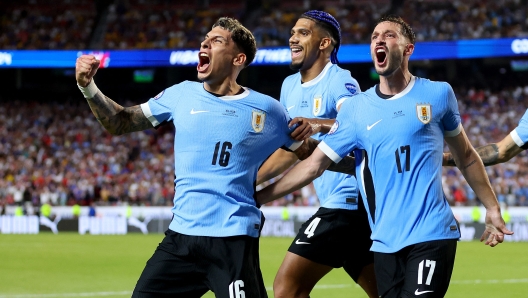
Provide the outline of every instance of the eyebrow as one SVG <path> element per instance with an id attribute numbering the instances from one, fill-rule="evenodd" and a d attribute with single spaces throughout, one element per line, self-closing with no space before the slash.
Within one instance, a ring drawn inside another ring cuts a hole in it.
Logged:
<path id="1" fill-rule="evenodd" d="M 215 38 L 220 38 L 226 41 L 226 42 L 229 40 L 224 37 L 220 35 L 216 35 L 214 36 L 212 37 Z M 205 36 L 206 39 L 210 37 L 209 36 L 207 33 Z"/>
<path id="2" fill-rule="evenodd" d="M 376 34 L 385 34 L 389 32 L 395 33 L 399 33 L 398 32 L 392 29 L 388 29 L 386 30 L 381 32 L 375 31 L 373 32 L 371 36 L 374 36 Z"/>

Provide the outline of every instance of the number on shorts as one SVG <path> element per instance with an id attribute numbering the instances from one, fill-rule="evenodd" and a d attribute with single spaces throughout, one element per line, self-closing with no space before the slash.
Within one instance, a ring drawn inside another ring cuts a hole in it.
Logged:
<path id="1" fill-rule="evenodd" d="M 244 282 L 241 280 L 236 280 L 236 281 L 231 283 L 229 286 L 229 292 L 230 298 L 245 298 L 245 293 L 241 288 L 245 287 L 244 286 Z"/>
<path id="2" fill-rule="evenodd" d="M 436 261 L 432 260 L 425 260 L 425 265 L 426 267 L 430 267 L 428 275 L 426 281 L 425 285 L 429 285 L 431 284 L 431 280 L 435 269 L 436 263 Z M 418 274 L 418 284 L 422 284 L 423 272 L 424 260 L 423 260 L 419 263 Z"/>
<path id="3" fill-rule="evenodd" d="M 321 219 L 319 217 L 315 217 L 317 218 L 313 219 L 306 229 L 304 233 L 306 234 L 308 238 L 311 238 L 313 236 L 316 229 Z"/>

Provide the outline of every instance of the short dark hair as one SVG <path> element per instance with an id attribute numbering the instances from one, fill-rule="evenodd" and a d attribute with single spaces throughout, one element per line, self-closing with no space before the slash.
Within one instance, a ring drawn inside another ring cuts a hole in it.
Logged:
<path id="1" fill-rule="evenodd" d="M 245 67 L 251 63 L 255 57 L 257 49 L 256 45 L 256 41 L 252 33 L 246 28 L 237 20 L 232 18 L 226 17 L 220 17 L 211 28 L 220 27 L 230 32 L 233 40 L 238 47 L 246 56 Z"/>
<path id="2" fill-rule="evenodd" d="M 414 32 L 410 25 L 405 22 L 401 17 L 394 15 L 388 15 L 380 18 L 376 24 L 377 25 L 383 22 L 390 22 L 395 23 L 400 25 L 401 29 L 401 33 L 413 44 L 415 44 L 415 41 L 416 37 Z"/>
<path id="3" fill-rule="evenodd" d="M 330 14 L 326 12 L 317 10 L 311 10 L 302 14 L 299 18 L 305 18 L 314 21 L 316 25 L 325 31 L 331 36 L 332 44 L 335 47 L 331 54 L 331 63 L 338 64 L 337 54 L 341 43 L 341 32 L 339 22 Z"/>

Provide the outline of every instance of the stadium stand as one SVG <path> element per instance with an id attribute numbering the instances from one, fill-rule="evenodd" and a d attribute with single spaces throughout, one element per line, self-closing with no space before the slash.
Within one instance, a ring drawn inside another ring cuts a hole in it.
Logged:
<path id="1" fill-rule="evenodd" d="M 217 1 L 117 0 L 105 5 L 89 0 L 58 0 L 52 6 L 41 0 L 0 1 L 0 49 L 85 49 L 90 47 L 114 49 L 173 48 L 196 48 L 216 17 L 226 15 L 239 18 L 252 29 L 260 47 L 287 44 L 292 23 L 301 12 L 311 8 L 324 8 L 334 13 L 341 22 L 344 44 L 368 42 L 373 23 L 381 13 L 393 11 L 403 14 L 414 28 L 420 41 L 528 36 L 527 1 L 503 0 L 486 3 L 482 1 L 403 1 L 402 7 L 391 7 L 391 1 L 313 1 L 297 0 L 287 1 L 265 0 L 252 2 L 227 0 Z M 62 101 L 52 102 L 16 97 L 17 93 L 41 92 L 43 88 L 33 83 L 47 78 L 32 78 L 30 83 L 22 82 L 16 90 L 1 94 L 0 115 L 9 115 L 0 119 L 0 206 L 21 204 L 39 206 L 46 202 L 56 205 L 90 205 L 93 201 L 100 205 L 118 205 L 126 202 L 132 205 L 171 205 L 174 191 L 172 149 L 173 145 L 172 126 L 165 126 L 159 129 L 116 137 L 107 134 L 97 122 L 76 89 Z M 503 83 L 508 80 L 490 77 L 483 83 L 469 76 L 462 85 L 456 75 L 452 78 L 439 77 L 431 79 L 448 80 L 455 87 L 465 128 L 472 143 L 477 146 L 500 140 L 513 129 L 528 106 L 528 87 L 519 81 Z M 507 163 L 487 168 L 488 174 L 500 201 L 512 206 L 528 206 L 528 157 L 523 153 Z M 478 200 L 456 168 L 443 168 L 444 191 L 451 205 L 477 205 Z M 313 186 L 308 186 L 271 204 L 313 206 L 319 204 Z M 141 94 L 142 87 L 120 82 L 131 93 Z M 355 75 L 364 89 L 363 76 Z M 138 97 L 130 100 L 145 100 L 149 97 Z M 50 81 L 48 86 L 61 89 Z M 280 85 L 271 87 L 278 92 Z M 351 69 L 357 66 L 344 65 Z"/>

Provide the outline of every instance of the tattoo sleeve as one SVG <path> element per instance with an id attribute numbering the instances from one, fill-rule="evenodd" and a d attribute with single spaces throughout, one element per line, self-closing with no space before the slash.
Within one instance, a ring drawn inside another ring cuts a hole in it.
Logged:
<path id="1" fill-rule="evenodd" d="M 113 135 L 119 135 L 131 132 L 144 130 L 153 127 L 149 120 L 144 115 L 139 105 L 128 107 L 123 107 L 104 95 L 100 90 L 93 98 L 87 99 L 89 105 L 98 122 Z"/>
<path id="2" fill-rule="evenodd" d="M 490 144 L 480 147 L 476 148 L 477 153 L 478 153 L 482 160 L 485 166 L 487 166 L 494 165 L 498 163 L 499 151 L 497 144 L 493 143 L 494 144 Z"/>

